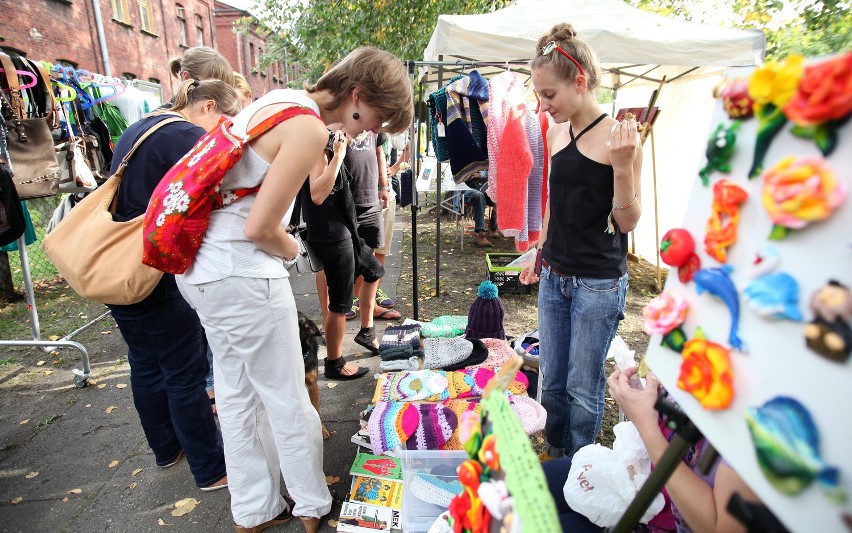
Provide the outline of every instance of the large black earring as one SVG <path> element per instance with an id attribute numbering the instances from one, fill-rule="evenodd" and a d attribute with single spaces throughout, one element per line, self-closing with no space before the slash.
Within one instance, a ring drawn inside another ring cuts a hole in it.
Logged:
<path id="1" fill-rule="evenodd" d="M 360 119 L 360 115 L 357 111 L 353 113 L 352 118 L 357 121 L 358 120 Z"/>

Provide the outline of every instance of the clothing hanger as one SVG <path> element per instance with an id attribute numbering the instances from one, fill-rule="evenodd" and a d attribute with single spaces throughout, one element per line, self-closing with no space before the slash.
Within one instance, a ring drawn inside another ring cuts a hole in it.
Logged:
<path id="1" fill-rule="evenodd" d="M 19 89 L 25 89 L 33 87 L 38 84 L 38 80 L 35 75 L 31 72 L 22 70 L 15 70 L 14 72 L 19 76 L 31 79 L 28 83 L 19 86 Z M 11 92 L 13 89 L 3 89 L 4 92 Z M 5 72 L 4 68 L 0 67 L 0 72 Z"/>

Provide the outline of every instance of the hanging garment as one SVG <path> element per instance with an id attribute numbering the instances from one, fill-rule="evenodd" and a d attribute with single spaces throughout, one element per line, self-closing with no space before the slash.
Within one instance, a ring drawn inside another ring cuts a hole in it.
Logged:
<path id="1" fill-rule="evenodd" d="M 520 251 L 527 251 L 529 243 L 538 241 L 541 231 L 543 212 L 541 200 L 544 163 L 546 151 L 545 146 L 545 140 L 542 135 L 538 114 L 527 111 L 525 118 L 526 134 L 533 160 L 532 167 L 528 179 L 527 208 L 526 221 L 527 239 L 516 241 L 516 248 Z"/>
<path id="2" fill-rule="evenodd" d="M 444 86 L 430 94 L 427 101 L 429 109 L 430 119 L 430 126 L 433 145 L 437 160 L 442 162 L 449 160 L 449 153 L 447 145 L 446 131 L 447 111 L 447 86 Z M 463 77 L 464 76 L 455 76 L 449 81 L 448 85 Z M 425 145 L 425 138 L 420 139 L 421 146 Z"/>
<path id="3" fill-rule="evenodd" d="M 484 120 L 488 113 L 488 82 L 474 69 L 469 76 L 460 78 L 447 86 L 447 122 L 446 131 L 451 170 L 455 183 L 461 183 L 473 178 L 480 178 L 480 172 L 488 169 L 487 145 L 485 132 L 486 128 Z M 479 138 L 480 146 L 474 136 L 474 131 Z M 472 112 L 473 107 L 477 108 L 476 113 Z"/>
<path id="4" fill-rule="evenodd" d="M 25 201 L 21 201 L 25 223 L 24 240 L 27 247 L 37 241 L 37 236 Z M 14 241 L 4 246 L 0 247 L 0 252 L 19 251 L 17 241 Z"/>

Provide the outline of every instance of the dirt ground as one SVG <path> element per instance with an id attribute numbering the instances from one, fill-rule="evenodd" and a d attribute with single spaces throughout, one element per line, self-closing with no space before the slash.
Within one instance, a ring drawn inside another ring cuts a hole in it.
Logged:
<path id="1" fill-rule="evenodd" d="M 453 218 L 443 217 L 441 222 L 440 275 L 440 295 L 436 295 L 436 224 L 434 211 L 420 213 L 417 224 L 418 248 L 417 260 L 420 298 L 418 318 L 425 321 L 444 314 L 466 314 L 475 298 L 478 285 L 488 277 L 485 253 L 516 253 L 513 239 L 503 237 L 492 240 L 493 248 L 483 248 L 475 245 L 469 234 L 465 235 L 462 250 L 461 231 L 472 232 L 472 219 L 466 219 L 458 226 Z M 629 291 L 625 316 L 617 332 L 636 353 L 637 362 L 646 352 L 649 338 L 643 331 L 642 308 L 658 294 L 655 265 L 639 258 L 629 261 Z M 537 328 L 537 287 L 533 287 L 530 294 L 500 294 L 505 310 L 504 326 L 507 334 L 516 337 Z M 397 291 L 398 297 L 397 309 L 405 316 L 413 316 L 413 303 L 411 298 L 413 269 L 406 266 L 413 264 L 410 215 L 406 219 L 406 236 L 403 246 L 403 258 Z M 618 407 L 607 395 L 607 406 L 600 436 L 601 443 L 610 447 L 614 437 L 610 428 L 618 422 Z M 543 448 L 542 435 L 535 435 L 532 440 L 537 450 Z M 667 270 L 663 269 L 661 273 L 663 284 Z M 612 361 L 606 367 L 612 369 Z"/>

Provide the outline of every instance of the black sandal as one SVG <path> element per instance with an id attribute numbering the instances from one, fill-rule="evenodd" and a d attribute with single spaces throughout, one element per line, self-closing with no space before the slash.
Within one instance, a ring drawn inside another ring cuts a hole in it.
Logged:
<path id="1" fill-rule="evenodd" d="M 346 375 L 341 373 L 346 363 L 344 356 L 334 360 L 325 359 L 325 370 L 324 374 L 327 379 L 338 380 L 351 380 L 359 378 L 367 374 L 369 369 L 362 367 L 358 367 L 358 370 L 354 373 L 350 375 Z"/>

